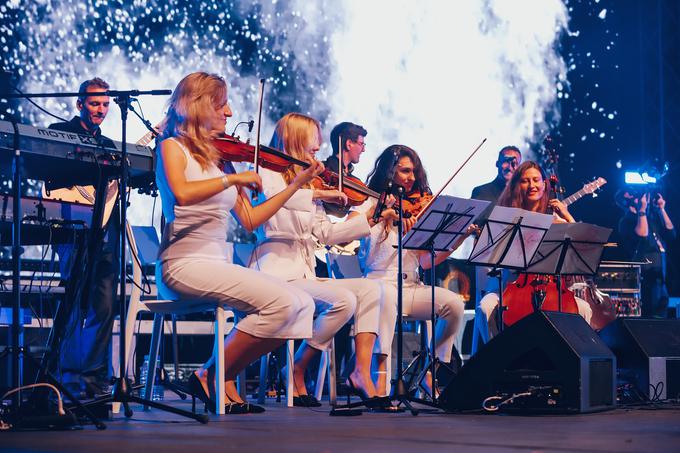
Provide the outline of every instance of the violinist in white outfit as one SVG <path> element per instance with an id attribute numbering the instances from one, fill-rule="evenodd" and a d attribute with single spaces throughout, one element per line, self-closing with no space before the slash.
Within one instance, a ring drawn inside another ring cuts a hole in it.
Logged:
<path id="1" fill-rule="evenodd" d="M 322 351 L 327 349 L 338 330 L 354 315 L 354 326 L 356 353 L 356 367 L 349 376 L 348 383 L 365 400 L 375 401 L 376 392 L 370 374 L 371 356 L 378 330 L 382 297 L 381 287 L 377 282 L 364 279 L 318 279 L 315 275 L 314 237 L 329 245 L 347 242 L 368 235 L 370 230 L 369 215 L 360 215 L 341 223 L 331 223 L 322 206 L 323 201 L 347 203 L 346 195 L 336 190 L 323 190 L 307 185 L 288 200 L 280 210 L 257 230 L 257 246 L 252 256 L 251 267 L 280 278 L 310 294 L 315 299 L 317 312 L 311 340 L 305 340 L 295 354 L 294 379 L 294 404 L 300 406 L 320 406 L 319 401 L 307 393 L 304 377 L 308 364 Z M 299 160 L 312 164 L 321 142 L 320 124 L 314 119 L 297 113 L 289 113 L 278 121 L 271 145 Z M 266 199 L 279 192 L 303 170 L 300 166 L 292 166 L 287 172 L 277 173 L 262 169 L 263 194 Z"/>
<path id="2" fill-rule="evenodd" d="M 231 307 L 244 316 L 225 341 L 225 377 L 214 376 L 215 367 L 212 359 L 190 376 L 189 384 L 193 392 L 215 412 L 214 379 L 224 379 L 226 383 L 227 413 L 249 413 L 265 411 L 261 407 L 245 403 L 237 392 L 234 380 L 238 373 L 259 356 L 275 349 L 289 339 L 311 338 L 314 305 L 310 296 L 279 279 L 228 262 L 226 235 L 230 210 L 250 231 L 266 221 L 317 174 L 321 166 L 315 164 L 297 174 L 265 203 L 253 208 L 247 197 L 241 195 L 242 188 L 262 189 L 261 177 L 253 172 L 225 174 L 219 167 L 221 155 L 212 143 L 213 136 L 224 133 L 226 120 L 232 115 L 227 100 L 227 83 L 217 75 L 198 72 L 185 76 L 173 92 L 165 119 L 156 175 L 167 223 L 164 230 L 157 270 L 158 296 L 168 299 L 206 299 Z"/>
<path id="3" fill-rule="evenodd" d="M 397 316 L 397 295 L 398 253 L 395 247 L 398 242 L 398 231 L 393 222 L 399 218 L 393 209 L 387 209 L 383 215 L 383 221 L 372 227 L 370 235 L 361 240 L 359 256 L 364 274 L 368 279 L 384 281 L 384 301 L 376 352 L 378 375 L 376 386 L 379 395 L 385 395 L 387 391 L 386 361 L 391 351 Z M 415 151 L 405 145 L 392 145 L 382 152 L 368 178 L 368 187 L 377 192 L 383 192 L 390 181 L 396 186 L 402 186 L 406 197 L 422 197 L 430 194 L 427 177 L 419 157 Z M 419 278 L 418 268 L 429 269 L 431 265 L 431 257 L 426 251 L 404 250 L 402 255 L 403 283 L 403 315 L 420 320 L 430 320 L 432 307 L 431 287 L 422 283 Z M 453 344 L 463 318 L 464 302 L 461 296 L 445 288 L 435 286 L 435 307 L 438 320 L 435 327 L 436 357 L 446 363 L 451 361 Z M 416 217 L 404 218 L 403 232 L 408 231 L 415 223 Z M 438 252 L 435 257 L 435 265 L 447 259 L 451 252 Z M 376 201 L 367 201 L 359 210 L 366 213 L 376 205 Z M 464 236 L 453 246 L 454 250 L 462 243 Z"/>

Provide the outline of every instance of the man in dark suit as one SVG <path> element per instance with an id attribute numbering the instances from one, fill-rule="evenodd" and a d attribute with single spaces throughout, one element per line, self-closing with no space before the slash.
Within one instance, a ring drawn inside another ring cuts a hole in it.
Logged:
<path id="1" fill-rule="evenodd" d="M 499 151 L 498 158 L 496 162 L 497 172 L 496 178 L 491 182 L 475 187 L 472 192 L 471 198 L 476 199 L 490 201 L 494 206 L 498 199 L 505 188 L 507 183 L 511 178 L 515 170 L 521 162 L 521 152 L 517 147 L 510 145 L 504 147 Z M 499 292 L 497 280 L 488 276 L 489 267 L 477 266 L 475 271 L 476 279 L 476 299 L 478 303 L 482 296 L 488 292 Z"/>
<path id="2" fill-rule="evenodd" d="M 511 145 L 503 147 L 499 152 L 496 163 L 497 171 L 497 177 L 491 182 L 475 187 L 472 192 L 471 198 L 489 201 L 496 202 L 516 169 L 521 162 L 521 151 L 516 147 Z"/>
<path id="3" fill-rule="evenodd" d="M 89 300 L 83 303 L 83 307 L 74 307 L 60 350 L 60 368 L 63 384 L 77 396 L 94 396 L 108 391 L 110 380 L 111 346 L 112 328 L 115 315 L 115 307 L 118 267 L 118 243 L 119 221 L 115 207 L 111 218 L 105 226 L 106 236 L 97 248 L 97 256 L 90 261 L 94 267 L 94 284 L 89 293 Z M 113 141 L 102 134 L 100 127 L 108 113 L 110 100 L 109 96 L 99 95 L 88 95 L 77 99 L 76 105 L 80 115 L 74 116 L 70 121 L 51 124 L 48 128 L 94 137 L 101 146 L 115 148 Z M 77 267 L 80 263 L 71 263 L 75 251 L 72 246 L 67 245 L 58 247 L 61 277 L 65 281 L 74 278 L 82 278 L 82 269 Z M 108 91 L 109 85 L 99 77 L 81 83 L 79 91 L 96 94 Z M 79 192 L 87 194 L 86 188 L 80 188 Z"/>

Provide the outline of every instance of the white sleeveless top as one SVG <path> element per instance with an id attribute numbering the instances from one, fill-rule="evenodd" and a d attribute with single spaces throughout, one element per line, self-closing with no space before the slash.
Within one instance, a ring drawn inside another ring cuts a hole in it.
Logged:
<path id="1" fill-rule="evenodd" d="M 159 262 L 181 258 L 201 258 L 225 260 L 230 256 L 226 241 L 228 222 L 228 216 L 236 201 L 237 189 L 233 186 L 201 202 L 187 206 L 179 206 L 168 184 L 163 165 L 161 152 L 158 156 L 156 168 L 156 182 L 160 192 L 163 212 L 167 221 L 163 234 L 159 255 Z M 181 142 L 169 137 L 183 150 L 187 163 L 184 173 L 187 181 L 196 181 L 220 177 L 224 174 L 216 165 L 212 164 L 205 171 Z"/>

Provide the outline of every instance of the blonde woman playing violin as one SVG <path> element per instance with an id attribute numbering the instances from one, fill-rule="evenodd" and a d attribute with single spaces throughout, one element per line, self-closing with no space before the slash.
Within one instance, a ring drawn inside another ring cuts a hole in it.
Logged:
<path id="1" fill-rule="evenodd" d="M 314 305 L 310 296 L 281 280 L 231 263 L 228 257 L 226 238 L 230 210 L 247 229 L 252 230 L 270 217 L 302 187 L 315 177 L 320 167 L 314 166 L 298 174 L 275 196 L 254 208 L 247 197 L 240 194 L 243 188 L 262 189 L 261 177 L 252 171 L 226 175 L 218 167 L 221 157 L 211 141 L 214 136 L 224 132 L 226 120 L 232 115 L 227 100 L 227 83 L 217 75 L 198 72 L 189 75 L 180 81 L 169 102 L 156 172 L 157 184 L 161 194 L 163 212 L 168 222 L 165 226 L 156 272 L 159 297 L 166 299 L 210 300 L 233 308 L 245 316 L 225 339 L 225 376 L 215 376 L 214 357 L 189 377 L 189 385 L 193 392 L 215 412 L 214 384 L 216 379 L 224 379 L 227 399 L 226 412 L 231 414 L 262 412 L 264 408 L 245 403 L 236 390 L 235 377 L 253 360 L 283 344 L 286 339 L 301 339 L 311 337 Z"/>
<path id="2" fill-rule="evenodd" d="M 372 212 L 338 223 L 331 223 L 321 205 L 325 201 L 347 203 L 347 195 L 336 190 L 317 190 L 308 185 L 291 197 L 277 213 L 257 230 L 257 246 L 254 252 L 251 268 L 273 275 L 306 292 L 315 299 L 317 316 L 314 322 L 312 338 L 303 342 L 295 354 L 294 377 L 294 405 L 318 407 L 319 401 L 308 394 L 305 384 L 305 372 L 309 363 L 329 346 L 336 332 L 353 316 L 356 351 L 356 365 L 347 382 L 361 397 L 372 405 L 379 405 L 383 402 L 375 398 L 377 393 L 371 379 L 370 368 L 372 353 L 381 315 L 382 294 L 379 282 L 363 279 L 318 279 L 315 274 L 314 236 L 325 244 L 331 245 L 351 241 L 370 234 Z M 321 133 L 319 123 L 311 117 L 290 112 L 277 122 L 272 145 L 299 160 L 316 164 L 315 154 L 321 144 Z M 282 174 L 262 169 L 263 192 L 259 197 L 267 199 L 275 195 L 294 179 L 301 170 L 298 166 L 293 166 Z"/>

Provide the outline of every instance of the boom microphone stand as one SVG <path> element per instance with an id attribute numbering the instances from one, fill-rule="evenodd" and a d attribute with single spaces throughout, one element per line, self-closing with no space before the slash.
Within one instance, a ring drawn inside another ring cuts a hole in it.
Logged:
<path id="1" fill-rule="evenodd" d="M 94 400 L 93 404 L 112 402 L 120 402 L 124 408 L 125 417 L 131 417 L 133 413 L 129 406 L 130 401 L 194 419 L 202 423 L 207 423 L 208 419 L 205 415 L 195 414 L 156 402 L 151 400 L 151 395 L 146 395 L 149 400 L 133 395 L 131 392 L 129 379 L 125 375 L 126 364 L 125 345 L 125 322 L 127 309 L 126 302 L 126 246 L 127 234 L 125 225 L 127 220 L 127 184 L 128 180 L 127 139 L 127 130 L 126 125 L 131 97 L 147 94 L 156 95 L 166 95 L 172 93 L 168 90 L 157 90 L 144 92 L 136 90 L 127 91 L 108 91 L 109 96 L 115 96 L 114 100 L 120 108 L 121 114 L 122 138 L 120 181 L 119 185 L 120 233 L 120 279 L 119 283 L 120 325 L 119 358 L 119 372 L 120 376 L 113 379 L 113 390 L 110 396 Z"/>

